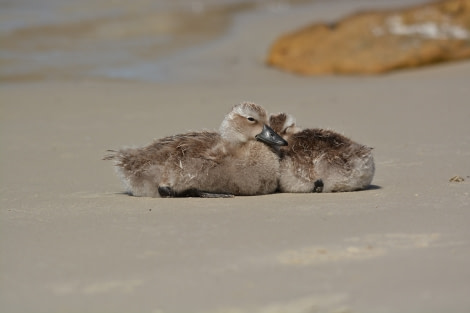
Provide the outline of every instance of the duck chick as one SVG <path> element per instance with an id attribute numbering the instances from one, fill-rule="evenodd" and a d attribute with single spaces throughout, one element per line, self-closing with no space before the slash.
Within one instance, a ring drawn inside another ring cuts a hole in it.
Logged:
<path id="1" fill-rule="evenodd" d="M 257 195 L 273 193 L 277 190 L 279 171 L 279 158 L 271 146 L 287 145 L 286 141 L 273 131 L 268 125 L 268 117 L 266 111 L 259 105 L 247 101 L 234 106 L 231 112 L 225 116 L 218 132 L 203 131 L 199 132 L 191 132 L 162 138 L 143 148 L 127 148 L 112 152 L 103 159 L 114 160 L 117 171 L 126 186 L 129 193 L 135 196 L 166 197 L 181 197 L 186 196 L 209 197 L 226 197 L 236 195 Z"/>
<path id="2" fill-rule="evenodd" d="M 284 192 L 340 192 L 360 190 L 368 187 L 373 179 L 375 169 L 374 160 L 371 152 L 372 148 L 359 144 L 346 137 L 331 130 L 319 129 L 302 129 L 296 126 L 294 118 L 290 115 L 283 113 L 270 116 L 270 126 L 285 139 L 289 142 L 289 147 L 280 147 L 278 151 L 281 157 L 279 191 Z"/>

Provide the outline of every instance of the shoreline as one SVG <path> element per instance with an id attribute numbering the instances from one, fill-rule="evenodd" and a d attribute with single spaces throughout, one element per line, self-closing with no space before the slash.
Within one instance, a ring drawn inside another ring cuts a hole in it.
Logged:
<path id="1" fill-rule="evenodd" d="M 72 79 L 83 78 L 130 78 L 139 79 L 139 71 L 149 66 L 158 67 L 158 63 L 170 56 L 208 44 L 224 36 L 232 26 L 234 17 L 249 11 L 266 12 L 287 9 L 310 0 L 278 1 L 267 0 L 259 2 L 240 1 L 213 2 L 208 0 L 196 2 L 163 2 L 159 4 L 153 4 L 143 1 L 131 4 L 123 1 L 106 6 L 101 3 L 84 3 L 78 7 L 66 2 L 58 4 L 51 0 L 43 0 L 53 11 L 39 11 L 35 19 L 29 18 L 29 6 L 7 7 L 2 17 L 4 29 L 0 35 L 3 45 L 2 62 L 4 66 L 0 74 L 0 81 L 4 82 Z M 23 25 L 9 21 L 15 17 L 19 20 L 26 20 Z"/>
<path id="2" fill-rule="evenodd" d="M 279 4 L 270 9 L 270 1 L 258 8 L 254 3 L 235 3 L 209 7 L 200 13 L 192 9 L 143 11 L 146 7 L 130 9 L 125 6 L 114 8 L 128 13 L 106 16 L 101 6 L 97 16 L 83 22 L 58 20 L 58 24 L 32 26 L 1 34 L 4 50 L 1 62 L 5 65 L 0 72 L 0 82 L 7 83 L 37 81 L 53 81 L 93 79 L 115 79 L 157 82 L 186 80 L 186 76 L 195 77 L 213 77 L 224 72 L 224 67 L 244 69 L 244 63 L 265 67 L 264 60 L 267 56 L 268 49 L 275 39 L 283 34 L 316 21 L 333 21 L 353 12 L 374 8 L 378 9 L 390 7 L 402 6 L 408 2 L 404 0 L 399 0 L 392 3 L 383 1 L 377 2 L 363 0 L 351 2 L 339 1 L 334 2 L 299 0 L 286 7 Z M 245 53 L 243 46 L 256 45 Z M 421 0 L 413 0 L 412 3 L 421 3 Z M 210 51 L 219 49 L 220 53 Z M 286 24 L 277 22 L 285 20 Z"/>

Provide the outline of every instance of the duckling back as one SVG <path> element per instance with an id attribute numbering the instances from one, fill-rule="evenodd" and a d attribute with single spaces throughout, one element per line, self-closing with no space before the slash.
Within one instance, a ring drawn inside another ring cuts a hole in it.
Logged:
<path id="1" fill-rule="evenodd" d="M 216 159 L 209 154 L 211 150 L 221 139 L 220 135 L 215 132 L 201 131 L 203 132 L 192 132 L 165 137 L 155 141 L 149 145 L 141 148 L 126 148 L 115 151 L 109 151 L 112 152 L 103 159 L 108 160 L 114 160 L 114 164 L 117 172 L 122 181 L 125 186 L 128 193 L 135 196 L 140 196 L 159 197 L 158 186 L 165 186 L 173 184 L 177 181 L 183 184 L 191 180 L 195 177 L 200 174 L 202 170 L 210 168 L 216 165 Z"/>

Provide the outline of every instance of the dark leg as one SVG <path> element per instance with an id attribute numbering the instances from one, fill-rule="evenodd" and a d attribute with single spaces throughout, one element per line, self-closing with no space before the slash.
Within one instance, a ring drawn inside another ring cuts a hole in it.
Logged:
<path id="1" fill-rule="evenodd" d="M 236 197 L 232 194 L 216 193 L 203 192 L 200 192 L 200 197 L 203 198 L 231 198 Z"/>
<path id="2" fill-rule="evenodd" d="M 196 189 L 188 189 L 178 194 L 177 197 L 191 197 L 210 198 L 231 198 L 235 196 L 231 194 L 219 193 L 215 193 L 207 192 Z"/>
<path id="3" fill-rule="evenodd" d="M 159 193 L 162 198 L 179 197 L 188 197 L 211 198 L 231 198 L 235 196 L 231 194 L 206 192 L 196 189 L 188 189 L 178 193 L 175 192 L 171 187 L 167 186 L 160 186 L 159 185 L 158 190 Z"/>
<path id="4" fill-rule="evenodd" d="M 321 193 L 323 190 L 324 185 L 322 180 L 320 179 L 319 179 L 314 182 L 314 187 L 312 191 L 312 192 L 317 193 Z"/>
<path id="5" fill-rule="evenodd" d="M 171 187 L 167 186 L 159 186 L 158 189 L 158 191 L 161 197 L 164 198 L 176 197 L 177 196 L 176 194 Z"/>

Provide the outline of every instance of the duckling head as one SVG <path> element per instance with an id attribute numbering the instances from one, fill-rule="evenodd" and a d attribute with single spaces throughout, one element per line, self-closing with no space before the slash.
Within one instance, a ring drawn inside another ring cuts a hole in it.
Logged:
<path id="1" fill-rule="evenodd" d="M 269 145 L 278 146 L 284 146 L 288 143 L 267 125 L 268 121 L 267 114 L 264 108 L 252 102 L 243 102 L 232 107 L 232 111 L 226 115 L 221 125 L 219 130 L 222 137 L 232 143 L 244 143 L 253 140 L 261 141 Z"/>
<path id="2" fill-rule="evenodd" d="M 269 119 L 269 123 L 273 130 L 280 135 L 286 140 L 288 141 L 292 135 L 302 130 L 302 129 L 296 126 L 296 120 L 292 115 L 284 113 L 279 113 L 277 114 L 271 114 Z"/>

